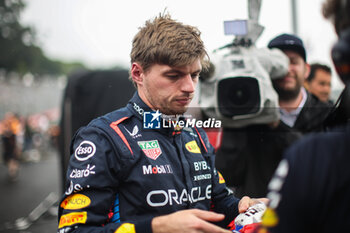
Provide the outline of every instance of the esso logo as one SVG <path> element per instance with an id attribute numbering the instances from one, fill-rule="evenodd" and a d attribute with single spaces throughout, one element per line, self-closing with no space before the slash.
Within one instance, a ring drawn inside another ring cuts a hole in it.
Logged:
<path id="1" fill-rule="evenodd" d="M 81 142 L 77 149 L 75 151 L 75 158 L 80 161 L 84 161 L 90 158 L 94 155 L 96 151 L 96 147 L 95 144 L 90 141 L 84 141 L 82 142 Z"/>

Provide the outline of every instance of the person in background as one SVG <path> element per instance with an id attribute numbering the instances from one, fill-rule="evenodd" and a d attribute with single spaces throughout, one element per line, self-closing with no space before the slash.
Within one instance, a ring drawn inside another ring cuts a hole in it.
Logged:
<path id="1" fill-rule="evenodd" d="M 331 84 L 332 72 L 330 67 L 326 65 L 317 63 L 315 63 L 310 65 L 310 73 L 308 77 L 306 79 L 304 85 L 307 90 L 312 94 L 316 96 L 319 100 L 333 104 L 333 103 L 330 99 L 331 88 Z"/>
<path id="2" fill-rule="evenodd" d="M 208 66 L 208 56 L 197 28 L 172 20 L 169 14 L 164 14 L 146 22 L 133 39 L 131 55 L 131 78 L 137 89 L 127 106 L 98 118 L 78 130 L 72 139 L 70 160 L 67 172 L 67 184 L 66 191 L 60 203 L 58 232 L 165 232 L 169 233 L 188 232 L 231 232 L 225 228 L 240 212 L 244 212 L 249 206 L 268 199 L 252 199 L 246 196 L 238 200 L 226 186 L 223 177 L 216 171 L 214 151 L 203 129 L 192 127 L 156 127 L 148 130 L 144 124 L 160 123 L 162 114 L 176 115 L 185 113 L 193 97 L 200 72 Z"/>
<path id="3" fill-rule="evenodd" d="M 281 121 L 288 126 L 301 132 L 306 133 L 324 130 L 324 122 L 331 109 L 331 105 L 328 104 L 321 101 L 314 96 L 307 92 L 303 86 L 306 79 L 309 75 L 310 71 L 310 66 L 307 62 L 306 50 L 305 50 L 303 42 L 299 37 L 291 34 L 282 34 L 272 39 L 268 44 L 268 47 L 281 49 L 288 57 L 290 61 L 289 70 L 287 75 L 280 79 L 276 79 L 272 81 L 273 85 L 279 96 L 279 101 L 281 117 Z"/>
<path id="4" fill-rule="evenodd" d="M 272 80 L 273 86 L 278 94 L 279 100 L 281 118 L 279 122 L 261 125 L 250 125 L 246 127 L 236 129 L 224 128 L 221 145 L 218 149 L 216 159 L 216 167 L 223 175 L 228 185 L 235 190 L 235 194 L 239 197 L 246 195 L 253 197 L 265 196 L 267 193 L 267 187 L 286 149 L 301 137 L 307 133 L 324 130 L 323 124 L 331 109 L 331 106 L 319 100 L 314 96 L 307 92 L 303 86 L 304 82 L 310 71 L 310 67 L 307 61 L 307 54 L 302 41 L 299 37 L 289 34 L 281 34 L 272 39 L 267 46 L 271 48 L 281 49 L 290 60 L 287 76 Z"/>
<path id="5" fill-rule="evenodd" d="M 7 167 L 8 171 L 8 177 L 10 182 L 16 181 L 18 177 L 19 167 L 19 163 L 20 149 L 17 140 L 18 140 L 18 136 L 21 130 L 21 123 L 19 119 L 15 114 L 11 112 L 7 112 L 1 125 L 2 127 L 1 131 L 2 133 L 3 159 Z"/>
<path id="6" fill-rule="evenodd" d="M 326 0 L 323 5 L 323 15 L 333 21 L 338 40 L 332 50 L 332 57 L 336 70 L 345 86 L 340 105 L 346 108 L 347 121 L 338 123 L 339 125 L 328 132 L 313 134 L 307 136 L 292 146 L 286 153 L 269 185 L 269 191 L 268 196 L 271 201 L 263 217 L 261 227 L 257 232 L 285 233 L 298 232 L 348 232 L 350 228 L 350 184 L 350 172 L 349 168 L 350 160 L 350 126 L 349 122 L 350 116 L 350 17 L 350 0 Z"/>

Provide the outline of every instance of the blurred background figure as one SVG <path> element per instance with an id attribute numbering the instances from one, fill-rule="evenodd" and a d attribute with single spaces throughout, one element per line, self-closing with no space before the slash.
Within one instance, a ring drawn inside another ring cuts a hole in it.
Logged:
<path id="1" fill-rule="evenodd" d="M 308 77 L 306 79 L 304 83 L 305 88 L 312 94 L 322 101 L 325 102 L 334 103 L 330 100 L 331 88 L 331 84 L 332 72 L 330 67 L 326 65 L 318 63 L 315 63 L 310 65 L 310 73 Z"/>
<path id="2" fill-rule="evenodd" d="M 9 181 L 16 181 L 18 176 L 19 168 L 19 161 L 21 153 L 21 146 L 18 140 L 22 130 L 21 122 L 17 115 L 11 112 L 7 112 L 1 124 L 1 131 L 0 129 L 1 134 L 3 158 L 8 170 L 8 175 Z"/>
<path id="3" fill-rule="evenodd" d="M 345 84 L 345 88 L 341 95 L 339 104 L 335 107 L 341 111 L 332 112 L 343 116 L 340 118 L 336 117 L 335 127 L 325 133 L 311 134 L 299 141 L 287 150 L 270 183 L 268 197 L 270 201 L 269 207 L 266 211 L 262 223 L 262 228 L 256 232 L 273 233 L 311 232 L 349 232 L 350 226 L 350 172 L 349 168 L 350 160 L 349 152 L 350 148 L 350 48 L 350 0 L 325 0 L 323 7 L 323 15 L 331 20 L 339 37 L 332 50 L 332 58 L 338 75 Z"/>
<path id="4" fill-rule="evenodd" d="M 32 127 L 31 128 L 29 117 L 26 117 L 24 120 L 24 137 L 23 152 L 25 152 L 32 149 L 33 147 L 33 135 L 34 133 Z"/>
<path id="5" fill-rule="evenodd" d="M 303 86 L 306 79 L 310 73 L 310 66 L 307 61 L 307 54 L 302 40 L 298 36 L 291 34 L 281 34 L 270 41 L 268 45 L 269 48 L 277 48 L 283 51 L 288 56 L 290 63 L 287 76 L 272 81 L 273 85 L 279 96 L 279 101 L 281 117 L 281 121 L 288 126 L 301 132 L 304 134 L 306 133 L 324 130 L 324 122 L 330 111 L 331 106 L 320 101 L 319 99 L 307 92 Z"/>
<path id="6" fill-rule="evenodd" d="M 267 187 L 280 161 L 285 150 L 301 137 L 308 133 L 321 131 L 325 130 L 323 124 L 331 109 L 330 105 L 319 100 L 314 96 L 307 92 L 303 86 L 305 80 L 309 73 L 310 66 L 307 61 L 307 54 L 302 40 L 298 36 L 283 33 L 273 38 L 267 46 L 272 50 L 277 50 L 285 55 L 287 65 L 285 73 L 273 79 L 270 74 L 271 81 L 270 85 L 273 90 L 268 90 L 269 93 L 276 91 L 278 98 L 276 107 L 268 106 L 262 107 L 267 110 L 276 109 L 280 114 L 280 118 L 273 121 L 262 123 L 257 123 L 252 121 L 247 125 L 235 128 L 223 126 L 221 145 L 217 150 L 216 164 L 217 168 L 225 178 L 227 184 L 231 186 L 235 191 L 236 196 L 241 197 L 245 195 L 254 197 L 265 196 L 267 193 Z M 236 89 L 240 88 L 242 93 L 246 93 L 246 99 L 251 98 L 253 91 L 248 92 L 244 90 L 251 90 L 252 85 L 246 85 L 246 89 L 241 88 L 244 85 L 232 85 L 231 92 L 237 92 Z M 237 97 L 228 95 L 229 91 L 227 91 L 225 98 L 234 102 Z M 256 93 L 261 93 L 268 91 L 266 86 Z M 251 102 L 242 102 L 247 106 L 250 106 Z M 266 53 L 266 59 L 272 57 Z M 231 117 L 231 122 L 238 121 Z M 244 106 L 243 104 L 237 108 Z"/>
<path id="7" fill-rule="evenodd" d="M 135 89 L 132 83 L 129 79 L 129 74 L 127 69 L 120 69 L 118 70 L 102 70 L 78 72 L 70 75 L 62 100 L 61 113 L 61 117 L 59 127 L 55 132 L 60 133 L 57 136 L 57 143 L 60 154 L 61 189 L 62 193 L 65 188 L 66 172 L 70 156 L 70 145 L 72 137 L 79 128 L 88 124 L 93 119 L 109 112 L 115 109 L 120 108 L 125 106 L 134 93 Z"/>

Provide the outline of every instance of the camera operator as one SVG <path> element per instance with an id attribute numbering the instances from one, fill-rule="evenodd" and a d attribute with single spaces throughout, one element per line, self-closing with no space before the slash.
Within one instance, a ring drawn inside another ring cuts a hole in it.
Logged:
<path id="1" fill-rule="evenodd" d="M 223 175 L 227 184 L 234 189 L 236 197 L 241 197 L 248 194 L 253 197 L 266 196 L 268 184 L 272 177 L 279 163 L 286 148 L 302 136 L 300 132 L 296 132 L 284 124 L 278 124 L 277 128 L 274 123 L 269 124 L 256 124 L 237 129 L 233 128 L 223 128 L 221 145 L 217 151 L 216 164 L 217 168 Z"/>
<path id="2" fill-rule="evenodd" d="M 331 105 L 322 102 L 314 96 L 309 93 L 304 89 L 303 85 L 310 72 L 310 66 L 307 62 L 305 49 L 302 40 L 295 35 L 287 34 L 281 34 L 270 41 L 268 45 L 269 48 L 276 48 L 280 49 L 288 56 L 290 63 L 288 73 L 284 78 L 272 80 L 273 85 L 279 96 L 279 100 L 281 119 L 282 122 L 292 128 L 304 133 L 318 131 L 323 131 L 323 124 L 330 110 Z"/>
<path id="3" fill-rule="evenodd" d="M 349 114 L 350 104 L 349 100 L 350 62 L 350 0 L 326 0 L 323 6 L 323 15 L 333 21 L 339 39 L 332 51 L 332 58 L 338 74 L 346 86 L 342 95 L 339 106 L 343 106 L 346 114 L 347 123 L 326 133 L 321 133 L 308 136 L 291 147 L 286 153 L 269 185 L 270 206 L 263 217 L 262 227 L 269 228 L 261 231 L 266 232 L 348 232 L 350 228 L 349 198 L 350 194 L 350 172 L 349 168 L 350 160 L 350 133 Z"/>
<path id="4" fill-rule="evenodd" d="M 234 188 L 237 196 L 242 196 L 246 195 L 255 196 L 263 196 L 267 194 L 267 185 L 279 163 L 285 150 L 305 133 L 323 130 L 323 124 L 332 106 L 322 102 L 307 92 L 303 87 L 304 80 L 309 74 L 310 68 L 306 61 L 306 52 L 301 39 L 293 35 L 287 34 L 283 34 L 273 38 L 267 46 L 271 49 L 276 48 L 281 50 L 288 57 L 289 61 L 288 71 L 285 76 L 278 78 L 271 78 L 272 84 L 278 95 L 280 118 L 280 122 L 271 122 L 268 124 L 252 124 L 238 129 L 228 128 L 224 128 L 221 147 L 218 149 L 216 158 L 217 168 L 221 171 L 225 178 L 227 183 Z"/>

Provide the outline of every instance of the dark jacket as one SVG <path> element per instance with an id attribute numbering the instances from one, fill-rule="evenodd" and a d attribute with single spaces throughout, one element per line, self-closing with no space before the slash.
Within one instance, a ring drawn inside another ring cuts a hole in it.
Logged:
<path id="1" fill-rule="evenodd" d="M 303 133 L 303 134 L 311 132 L 319 132 L 324 131 L 324 122 L 331 110 L 332 106 L 330 103 L 326 103 L 321 101 L 314 96 L 309 93 L 306 101 L 301 111 L 298 116 L 293 128 Z"/>
<path id="2" fill-rule="evenodd" d="M 226 218 L 222 224 L 227 225 L 238 213 L 238 199 L 233 196 L 231 191 L 227 188 L 223 179 L 217 172 L 214 166 L 214 152 L 203 130 L 198 128 L 186 128 L 175 130 L 174 128 L 148 129 L 143 128 L 143 113 L 152 111 L 142 102 L 137 92 L 126 107 L 108 114 L 93 121 L 86 127 L 81 128 L 73 138 L 70 161 L 67 174 L 68 186 L 59 208 L 59 232 L 124 232 L 123 229 L 134 229 L 138 232 L 151 232 L 151 221 L 153 217 L 172 213 L 180 210 L 196 208 L 206 210 L 211 210 L 225 214 Z"/>
<path id="3" fill-rule="evenodd" d="M 259 197 L 266 196 L 267 190 L 267 185 L 271 178 L 282 157 L 284 150 L 296 140 L 301 137 L 300 133 L 292 130 L 284 124 L 279 124 L 278 128 L 272 128 L 267 125 L 254 125 L 238 129 L 232 129 L 224 128 L 223 135 L 222 144 L 216 154 L 216 168 L 222 173 L 225 178 L 227 185 L 233 188 L 237 197 L 241 197 L 247 195 L 253 197 Z"/>
<path id="4" fill-rule="evenodd" d="M 338 128 L 326 133 L 309 135 L 299 141 L 286 152 L 285 157 L 281 162 L 269 186 L 269 193 L 268 195 L 271 199 L 271 207 L 268 224 L 272 228 L 267 232 L 281 232 L 285 233 L 294 232 L 349 232 L 350 226 L 350 214 L 349 210 L 350 206 L 350 171 L 349 167 L 350 163 L 350 125 L 344 128 Z"/>
<path id="5" fill-rule="evenodd" d="M 266 125 L 253 125 L 237 129 L 229 128 L 223 128 L 222 146 L 217 150 L 216 163 L 217 169 L 222 173 L 226 180 L 227 184 L 235 189 L 235 196 L 240 197 L 247 195 L 253 197 L 259 197 L 266 196 L 267 192 L 267 186 L 275 170 L 281 159 L 284 152 L 289 146 L 303 135 L 310 132 L 323 131 L 323 122 L 330 110 L 331 106 L 318 100 L 318 99 L 309 94 L 306 102 L 297 119 L 293 128 L 292 128 L 281 122 L 276 129 Z"/>

